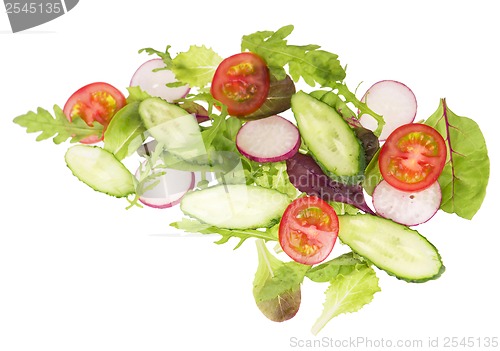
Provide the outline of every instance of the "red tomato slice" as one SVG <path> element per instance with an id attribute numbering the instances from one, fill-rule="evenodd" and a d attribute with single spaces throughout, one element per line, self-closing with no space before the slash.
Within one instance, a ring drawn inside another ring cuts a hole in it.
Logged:
<path id="1" fill-rule="evenodd" d="M 259 56 L 253 53 L 245 52 L 228 57 L 220 63 L 214 75 L 211 86 L 211 93 L 214 98 L 227 106 L 229 115 L 241 117 L 252 113 L 259 109 L 266 100 L 269 91 L 270 83 L 270 77 L 268 68 L 264 60 Z"/>
<path id="2" fill-rule="evenodd" d="M 381 149 L 379 157 L 379 166 L 382 176 L 389 184 L 398 189 L 404 191 L 417 191 L 422 190 L 430 186 L 437 180 L 443 169 L 446 161 L 447 153 L 446 145 L 444 140 L 440 133 L 433 128 L 424 124 L 410 123 L 399 127 L 392 132 Z"/>
<path id="3" fill-rule="evenodd" d="M 70 121 L 77 116 L 86 122 L 87 125 L 92 126 L 95 120 L 102 125 L 105 130 L 115 113 L 126 104 L 126 98 L 118 89 L 107 83 L 99 82 L 95 82 L 87 85 L 81 88 L 71 95 L 64 107 L 63 112 Z M 82 143 L 91 144 L 99 141 L 103 139 L 103 135 L 96 135 L 81 140 Z"/>
<path id="4" fill-rule="evenodd" d="M 297 198 L 289 205 L 285 211 L 279 226 L 279 242 L 284 252 L 295 261 L 307 265 L 312 265 L 320 262 L 326 259 L 332 250 L 338 236 L 339 224 L 337 215 L 333 208 L 325 201 L 315 196 Z"/>

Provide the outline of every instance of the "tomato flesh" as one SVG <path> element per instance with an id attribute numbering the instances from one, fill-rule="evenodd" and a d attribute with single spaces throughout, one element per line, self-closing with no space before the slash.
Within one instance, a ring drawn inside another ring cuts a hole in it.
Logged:
<path id="1" fill-rule="evenodd" d="M 383 177 L 389 184 L 398 189 L 404 191 L 417 191 L 422 190 L 430 186 L 437 180 L 443 169 L 446 161 L 446 155 L 447 151 L 445 142 L 442 136 L 433 128 L 424 124 L 414 123 L 401 126 L 392 132 L 381 149 L 379 159 L 379 167 Z"/>
<path id="2" fill-rule="evenodd" d="M 114 114 L 126 104 L 126 98 L 118 89 L 107 83 L 99 82 L 95 82 L 87 85 L 81 88 L 71 95 L 64 107 L 63 111 L 70 122 L 76 117 L 81 118 L 88 126 L 93 126 L 94 120 L 101 124 L 105 131 Z M 80 142 L 88 144 L 97 142 L 103 139 L 103 135 L 96 135 L 85 138 Z"/>
<path id="3" fill-rule="evenodd" d="M 270 82 L 270 77 L 268 68 L 264 60 L 259 56 L 253 53 L 245 52 L 228 57 L 220 63 L 214 75 L 211 86 L 211 93 L 215 99 L 227 106 L 229 115 L 240 117 L 250 114 L 259 109 L 266 100 L 269 92 Z"/>
<path id="4" fill-rule="evenodd" d="M 284 252 L 295 261 L 303 264 L 312 265 L 325 260 L 332 250 L 337 239 L 339 226 L 337 215 L 331 206 L 323 200 L 314 196 L 309 196 L 296 199 L 289 205 L 285 211 L 279 227 L 279 238 L 280 244 Z"/>

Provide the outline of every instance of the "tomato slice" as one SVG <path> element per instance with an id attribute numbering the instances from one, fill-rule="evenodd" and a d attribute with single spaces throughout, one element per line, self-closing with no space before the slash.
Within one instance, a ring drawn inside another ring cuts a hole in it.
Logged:
<path id="1" fill-rule="evenodd" d="M 446 162 L 447 152 L 445 141 L 439 132 L 427 125 L 416 123 L 410 123 L 399 127 L 391 133 L 381 149 L 379 157 L 379 166 L 382 176 L 389 184 L 398 189 L 404 191 L 417 191 L 425 189 L 431 185 L 437 180 L 443 169 Z"/>
<path id="2" fill-rule="evenodd" d="M 115 113 L 126 104 L 126 98 L 118 89 L 108 83 L 100 82 L 96 82 L 87 85 L 81 88 L 71 95 L 64 107 L 63 112 L 70 121 L 77 116 L 84 120 L 87 125 L 92 126 L 95 120 L 102 125 L 105 130 Z M 91 144 L 99 141 L 103 139 L 103 135 L 95 135 L 81 140 L 82 143 Z"/>
<path id="3" fill-rule="evenodd" d="M 325 201 L 315 196 L 297 198 L 289 205 L 285 211 L 279 226 L 279 242 L 284 252 L 295 261 L 307 265 L 312 265 L 320 262 L 326 259 L 332 250 L 338 236 L 339 224 L 337 215 L 333 208 Z"/>
<path id="4" fill-rule="evenodd" d="M 211 86 L 211 93 L 214 98 L 227 106 L 229 115 L 240 117 L 253 113 L 260 108 L 267 98 L 270 86 L 270 77 L 269 70 L 264 60 L 259 56 L 250 52 L 244 52 L 229 57 L 222 61 L 219 65 L 214 75 Z"/>

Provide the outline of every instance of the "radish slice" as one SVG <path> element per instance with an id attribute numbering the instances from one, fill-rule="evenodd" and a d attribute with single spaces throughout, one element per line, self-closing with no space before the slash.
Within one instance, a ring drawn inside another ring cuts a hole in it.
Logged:
<path id="1" fill-rule="evenodd" d="M 147 61 L 138 68 L 131 79 L 130 86 L 138 86 L 143 90 L 152 96 L 163 98 L 169 103 L 186 96 L 190 89 L 187 85 L 179 87 L 169 87 L 165 84 L 172 83 L 177 81 L 173 72 L 169 70 L 163 69 L 156 71 L 153 70 L 163 68 L 166 66 L 162 60 L 163 59 L 154 59 Z"/>
<path id="2" fill-rule="evenodd" d="M 172 207 L 180 203 L 181 199 L 188 191 L 193 189 L 195 184 L 195 174 L 191 172 L 181 171 L 172 169 L 156 168 L 153 172 L 157 173 L 164 172 L 166 173 L 157 177 L 156 177 L 145 184 L 144 188 L 149 188 L 147 187 L 156 182 L 159 183 L 151 189 L 146 190 L 142 195 L 140 195 L 139 201 L 149 207 L 162 209 Z M 139 169 L 136 174 L 138 177 Z"/>
<path id="3" fill-rule="evenodd" d="M 390 219 L 398 223 L 409 226 L 413 226 L 424 223 L 434 216 L 440 207 L 442 194 L 441 189 L 437 181 L 427 188 L 423 190 L 415 192 L 408 192 L 402 191 L 391 186 L 384 179 L 375 187 L 372 198 L 374 207 L 377 213 L 383 217 Z"/>
<path id="4" fill-rule="evenodd" d="M 288 159 L 295 155 L 299 149 L 301 140 L 298 128 L 289 121 L 282 117 L 276 115 L 262 119 L 246 122 L 237 133 L 236 140 L 236 145 L 241 154 L 254 161 L 259 162 L 276 162 Z"/>
<path id="5" fill-rule="evenodd" d="M 399 126 L 413 122 L 417 112 L 417 103 L 416 98 L 412 90 L 402 83 L 394 80 L 383 80 L 372 85 L 367 91 L 361 101 L 366 103 L 368 107 L 376 113 L 382 115 L 386 123 L 383 128 L 380 136 L 380 140 L 384 140 Z M 368 114 L 363 114 L 360 118 L 360 122 L 362 126 L 373 131 L 377 126 L 376 120 Z"/>

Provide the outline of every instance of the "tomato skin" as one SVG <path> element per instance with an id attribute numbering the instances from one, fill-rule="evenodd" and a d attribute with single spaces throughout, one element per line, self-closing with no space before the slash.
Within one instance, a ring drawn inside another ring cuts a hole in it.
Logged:
<path id="1" fill-rule="evenodd" d="M 326 259 L 331 252 L 337 239 L 339 227 L 338 216 L 332 207 L 325 201 L 315 196 L 306 196 L 295 200 L 286 208 L 279 226 L 279 242 L 284 252 L 295 261 L 302 264 L 311 265 L 319 263 Z"/>
<path id="2" fill-rule="evenodd" d="M 379 157 L 379 168 L 383 178 L 391 185 L 396 188 L 403 191 L 417 191 L 426 189 L 436 181 L 440 175 L 446 162 L 447 152 L 446 144 L 443 138 L 439 132 L 433 128 L 427 125 L 418 123 L 410 123 L 399 127 L 391 133 L 381 149 Z"/>
<path id="3" fill-rule="evenodd" d="M 211 93 L 214 98 L 227 106 L 229 114 L 236 117 L 242 117 L 250 114 L 259 109 L 266 100 L 269 92 L 270 84 L 270 76 L 268 67 L 264 60 L 256 54 L 249 52 L 244 52 L 233 55 L 227 58 L 220 63 L 214 75 L 211 86 Z"/>
<path id="4" fill-rule="evenodd" d="M 87 125 L 92 126 L 95 120 L 103 126 L 104 132 L 112 118 L 120 108 L 126 105 L 126 98 L 118 89 L 108 83 L 100 82 L 96 82 L 84 86 L 72 94 L 65 104 L 63 111 L 70 122 L 76 116 L 84 120 Z M 86 144 L 90 144 L 98 142 L 103 139 L 103 135 L 95 135 L 82 139 L 80 142 Z"/>

